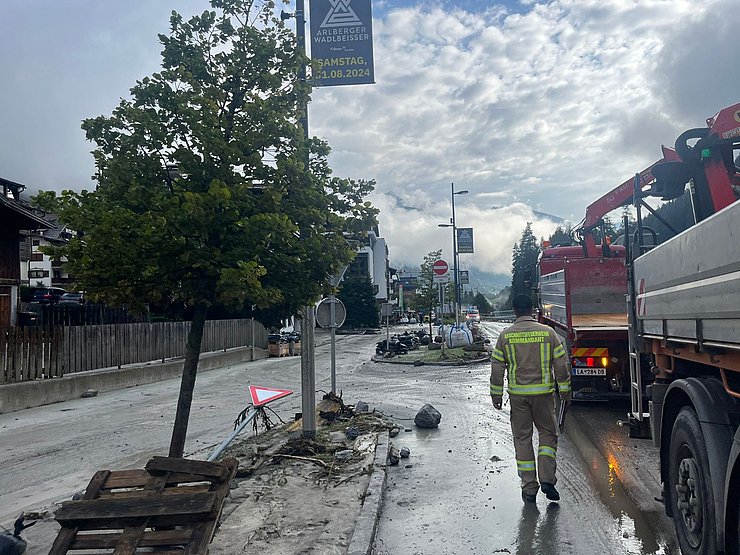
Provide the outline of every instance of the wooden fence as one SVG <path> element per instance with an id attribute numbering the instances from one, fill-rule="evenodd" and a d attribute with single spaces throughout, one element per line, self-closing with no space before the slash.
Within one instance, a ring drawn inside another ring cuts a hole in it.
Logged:
<path id="1" fill-rule="evenodd" d="M 160 361 L 184 355 L 187 337 L 191 322 L 159 322 L 103 325 L 46 327 L 38 326 L 0 329 L 0 384 L 63 376 L 70 373 L 106 368 L 119 368 L 124 365 Z M 215 320 L 206 322 L 201 349 L 202 353 L 219 351 L 252 345 L 252 319 L 240 320 Z M 267 332 L 261 323 L 254 321 L 254 347 L 267 348 Z"/>

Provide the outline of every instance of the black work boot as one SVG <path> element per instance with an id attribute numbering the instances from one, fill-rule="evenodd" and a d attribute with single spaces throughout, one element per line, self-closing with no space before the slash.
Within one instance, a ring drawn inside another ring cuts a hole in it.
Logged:
<path id="1" fill-rule="evenodd" d="M 560 496 L 554 484 L 543 482 L 540 484 L 542 492 L 544 492 L 548 500 L 555 501 L 559 501 Z"/>
<path id="2" fill-rule="evenodd" d="M 529 494 L 525 492 L 522 492 L 522 498 L 525 503 L 536 503 L 536 494 Z"/>

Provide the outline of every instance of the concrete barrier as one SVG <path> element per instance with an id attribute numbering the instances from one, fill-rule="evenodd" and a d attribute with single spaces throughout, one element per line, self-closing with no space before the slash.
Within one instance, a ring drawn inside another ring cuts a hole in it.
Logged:
<path id="1" fill-rule="evenodd" d="M 101 393 L 181 377 L 184 359 L 180 357 L 162 363 L 153 362 L 119 368 L 102 369 L 70 374 L 63 377 L 0 385 L 0 413 L 7 413 L 34 407 L 61 402 L 81 397 L 83 393 L 91 389 Z M 243 347 L 218 352 L 200 354 L 198 373 L 251 361 L 252 347 Z M 267 358 L 267 351 L 256 347 L 254 355 L 255 360 Z"/>

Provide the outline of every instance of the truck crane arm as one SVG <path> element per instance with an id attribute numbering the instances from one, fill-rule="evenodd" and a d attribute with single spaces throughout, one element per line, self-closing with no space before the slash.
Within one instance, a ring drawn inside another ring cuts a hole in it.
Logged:
<path id="1" fill-rule="evenodd" d="M 631 177 L 624 182 L 601 197 L 587 207 L 585 217 L 573 230 L 573 235 L 578 238 L 585 251 L 585 257 L 599 257 L 602 252 L 607 253 L 605 249 L 596 245 L 592 231 L 603 224 L 603 217 L 610 212 L 620 207 L 630 204 L 633 200 L 635 188 L 635 178 Z M 639 173 L 640 189 L 643 190 L 654 182 L 653 169 L 660 164 L 669 161 L 681 161 L 674 149 L 662 146 L 663 157 Z"/>

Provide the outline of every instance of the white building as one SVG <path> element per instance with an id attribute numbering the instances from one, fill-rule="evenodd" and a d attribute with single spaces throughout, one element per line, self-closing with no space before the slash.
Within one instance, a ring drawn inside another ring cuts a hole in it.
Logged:
<path id="1" fill-rule="evenodd" d="M 378 302 L 388 302 L 389 288 L 389 250 L 385 239 L 379 236 L 379 230 L 376 225 L 367 235 L 354 260 L 348 268 L 345 278 L 352 276 L 365 275 L 369 276 L 375 293 L 375 297 Z"/>

